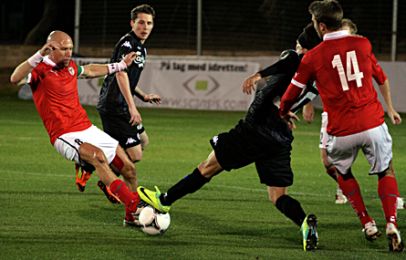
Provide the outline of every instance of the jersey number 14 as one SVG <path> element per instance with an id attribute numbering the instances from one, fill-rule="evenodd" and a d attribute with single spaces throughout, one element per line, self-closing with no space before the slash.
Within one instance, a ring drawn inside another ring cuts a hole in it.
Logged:
<path id="1" fill-rule="evenodd" d="M 346 53 L 346 71 L 344 71 L 344 67 L 341 59 L 339 55 L 338 54 L 334 55 L 334 57 L 332 61 L 332 66 L 337 69 L 339 76 L 339 77 L 343 91 L 347 91 L 349 90 L 348 83 L 350 81 L 354 81 L 355 79 L 357 87 L 362 87 L 362 84 L 363 72 L 360 72 L 357 57 L 355 51 L 350 51 Z"/>

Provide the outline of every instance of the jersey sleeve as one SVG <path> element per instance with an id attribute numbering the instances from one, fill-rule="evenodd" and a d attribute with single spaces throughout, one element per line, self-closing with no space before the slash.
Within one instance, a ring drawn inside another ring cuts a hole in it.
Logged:
<path id="1" fill-rule="evenodd" d="M 258 72 L 261 76 L 262 77 L 267 77 L 271 75 L 282 73 L 286 73 L 292 65 L 297 65 L 299 62 L 298 54 L 293 50 L 286 50 L 281 53 L 280 58 L 278 61 L 266 68 Z"/>
<path id="2" fill-rule="evenodd" d="M 37 68 L 34 68 L 27 76 L 27 84 L 29 84 L 33 90 L 36 89 L 39 79 L 39 73 Z"/>
<path id="3" fill-rule="evenodd" d="M 377 83 L 377 84 L 382 85 L 383 85 L 387 78 L 387 77 L 381 66 L 379 64 L 374 54 L 372 52 L 371 55 L 371 62 L 373 67 L 372 68 L 373 77 Z"/>
<path id="4" fill-rule="evenodd" d="M 84 67 L 82 66 L 78 66 L 77 75 L 77 77 L 79 77 L 83 74 L 84 70 Z"/>
<path id="5" fill-rule="evenodd" d="M 129 38 L 127 38 L 127 37 L 123 39 L 116 48 L 117 48 L 117 55 L 115 55 L 115 59 L 111 62 L 120 62 L 123 58 L 126 55 L 132 51 L 135 46 L 132 46 L 132 44 Z"/>
<path id="6" fill-rule="evenodd" d="M 313 81 L 312 76 L 312 70 L 310 65 L 311 63 L 311 57 L 308 52 L 302 59 L 297 71 L 292 79 L 290 84 L 281 99 L 280 110 L 279 112 L 281 116 L 286 115 L 298 99 L 304 88 L 306 88 L 308 82 Z"/>
<path id="7" fill-rule="evenodd" d="M 312 65 L 312 58 L 309 54 L 305 54 L 291 82 L 294 85 L 300 88 L 305 88 L 308 82 L 313 81 L 312 68 L 311 63 Z"/>

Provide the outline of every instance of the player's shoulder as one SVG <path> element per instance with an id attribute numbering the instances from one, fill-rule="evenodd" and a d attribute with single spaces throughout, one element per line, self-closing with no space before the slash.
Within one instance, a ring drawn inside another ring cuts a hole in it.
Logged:
<path id="1" fill-rule="evenodd" d="M 137 44 L 137 43 L 130 33 L 128 33 L 121 37 L 117 45 L 118 48 L 124 48 L 133 49 Z"/>
<path id="2" fill-rule="evenodd" d="M 291 49 L 287 49 L 287 50 L 282 51 L 280 55 L 280 59 L 282 60 L 285 59 L 298 58 L 299 56 L 297 52 L 295 50 Z"/>
<path id="3" fill-rule="evenodd" d="M 295 50 L 291 49 L 287 49 L 287 50 L 282 51 L 279 58 L 279 61 L 284 63 L 285 65 L 286 63 L 294 65 L 295 64 L 299 64 L 301 58 L 297 52 Z"/>

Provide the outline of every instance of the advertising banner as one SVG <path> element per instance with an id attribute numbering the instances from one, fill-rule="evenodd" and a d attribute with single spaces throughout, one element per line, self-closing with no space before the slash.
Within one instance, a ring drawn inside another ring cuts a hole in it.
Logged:
<path id="1" fill-rule="evenodd" d="M 242 93 L 242 82 L 249 76 L 259 70 L 259 63 L 236 61 L 197 60 L 167 59 L 169 60 L 151 60 L 147 62 L 138 85 L 145 93 L 154 93 L 161 96 L 162 102 L 158 107 L 169 108 L 207 110 L 226 110 L 243 111 L 247 109 L 253 97 Z M 78 83 L 80 99 L 82 104 L 93 105 L 97 103 L 99 93 L 103 78 L 95 79 L 79 79 Z M 76 58 L 77 65 L 84 65 L 90 63 L 103 63 L 108 61 L 105 59 L 84 59 Z M 157 106 L 142 101 L 136 98 L 136 105 L 141 107 L 146 106 Z"/>

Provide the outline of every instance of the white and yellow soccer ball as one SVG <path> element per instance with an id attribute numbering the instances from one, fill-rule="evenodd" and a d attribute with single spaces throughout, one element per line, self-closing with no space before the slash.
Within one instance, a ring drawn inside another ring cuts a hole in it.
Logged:
<path id="1" fill-rule="evenodd" d="M 141 230 L 145 233 L 149 235 L 161 235 L 166 232 L 170 225 L 170 217 L 169 213 L 160 213 L 150 206 L 145 206 L 141 211 L 138 218 L 140 225 Z"/>

